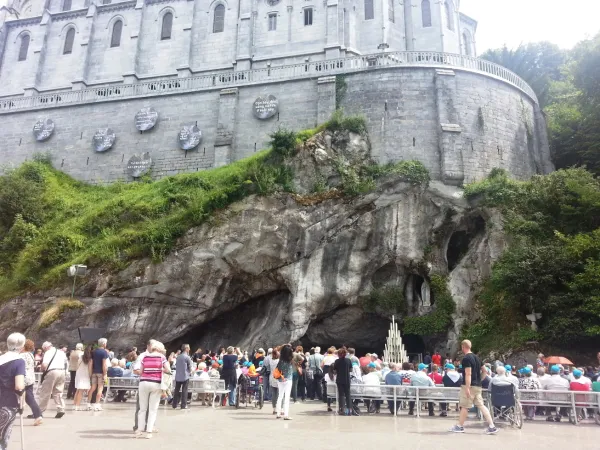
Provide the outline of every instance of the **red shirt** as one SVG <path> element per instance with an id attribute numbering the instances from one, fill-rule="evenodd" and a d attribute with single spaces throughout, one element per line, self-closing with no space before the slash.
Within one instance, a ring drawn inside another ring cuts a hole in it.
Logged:
<path id="1" fill-rule="evenodd" d="M 440 355 L 436 353 L 432 357 L 432 363 L 437 365 L 440 366 L 441 366 L 441 355 Z"/>
<path id="2" fill-rule="evenodd" d="M 443 379 L 442 375 L 436 372 L 434 372 L 427 375 L 434 381 L 434 384 L 443 384 Z"/>
<path id="3" fill-rule="evenodd" d="M 588 384 L 582 383 L 578 381 L 572 381 L 570 384 L 570 390 L 573 391 L 590 391 L 590 387 Z"/>

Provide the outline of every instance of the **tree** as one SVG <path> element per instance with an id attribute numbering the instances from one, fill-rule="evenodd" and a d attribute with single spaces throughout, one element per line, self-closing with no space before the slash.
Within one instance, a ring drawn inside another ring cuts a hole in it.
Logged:
<path id="1" fill-rule="evenodd" d="M 560 69 L 566 61 L 567 54 L 556 45 L 549 42 L 540 42 L 521 45 L 515 49 L 509 49 L 505 46 L 500 49 L 488 50 L 481 56 L 482 58 L 501 65 L 514 72 L 526 81 L 535 91 L 541 106 L 544 107 L 549 101 L 549 96 L 550 86 L 552 81 L 558 81 L 563 79 L 563 74 Z"/>

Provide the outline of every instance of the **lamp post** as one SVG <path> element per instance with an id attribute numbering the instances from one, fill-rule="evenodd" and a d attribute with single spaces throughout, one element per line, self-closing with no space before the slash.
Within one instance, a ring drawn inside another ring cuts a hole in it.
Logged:
<path id="1" fill-rule="evenodd" d="M 83 277 L 87 275 L 87 266 L 83 265 L 73 265 L 68 268 L 67 273 L 69 277 L 73 277 L 74 279 L 72 289 L 71 298 L 75 297 L 74 296 L 74 293 L 76 282 L 77 277 Z"/>

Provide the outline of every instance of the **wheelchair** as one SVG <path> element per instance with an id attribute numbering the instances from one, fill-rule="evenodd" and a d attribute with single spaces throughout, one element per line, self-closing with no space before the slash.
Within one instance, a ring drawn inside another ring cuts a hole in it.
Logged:
<path id="1" fill-rule="evenodd" d="M 509 385 L 505 386 L 490 386 L 491 390 L 491 412 L 494 419 L 505 419 L 514 427 L 521 429 L 523 425 L 523 415 L 521 405 L 516 395 L 515 389 L 513 385 Z"/>
<path id="2" fill-rule="evenodd" d="M 252 377 L 243 374 L 239 377 L 236 389 L 236 394 L 235 407 L 239 408 L 243 403 L 245 408 L 250 404 L 255 408 L 262 409 L 264 405 L 264 395 L 262 381 L 262 377 L 258 376 Z"/>

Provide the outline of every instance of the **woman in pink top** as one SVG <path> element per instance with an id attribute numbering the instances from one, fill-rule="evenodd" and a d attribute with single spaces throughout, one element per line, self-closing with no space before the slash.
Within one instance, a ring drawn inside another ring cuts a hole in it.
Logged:
<path id="1" fill-rule="evenodd" d="M 162 392 L 161 388 L 161 384 L 163 373 L 171 374 L 170 367 L 167 360 L 161 351 L 165 351 L 162 343 L 153 340 L 153 342 L 150 352 L 145 354 L 141 361 L 139 391 L 139 401 L 140 407 L 138 415 L 138 422 L 139 426 L 136 432 L 136 437 L 142 437 L 142 432 L 138 430 L 147 429 L 146 438 L 151 438 L 156 418 Z M 148 419 L 146 424 L 146 415 L 148 412 Z"/>

